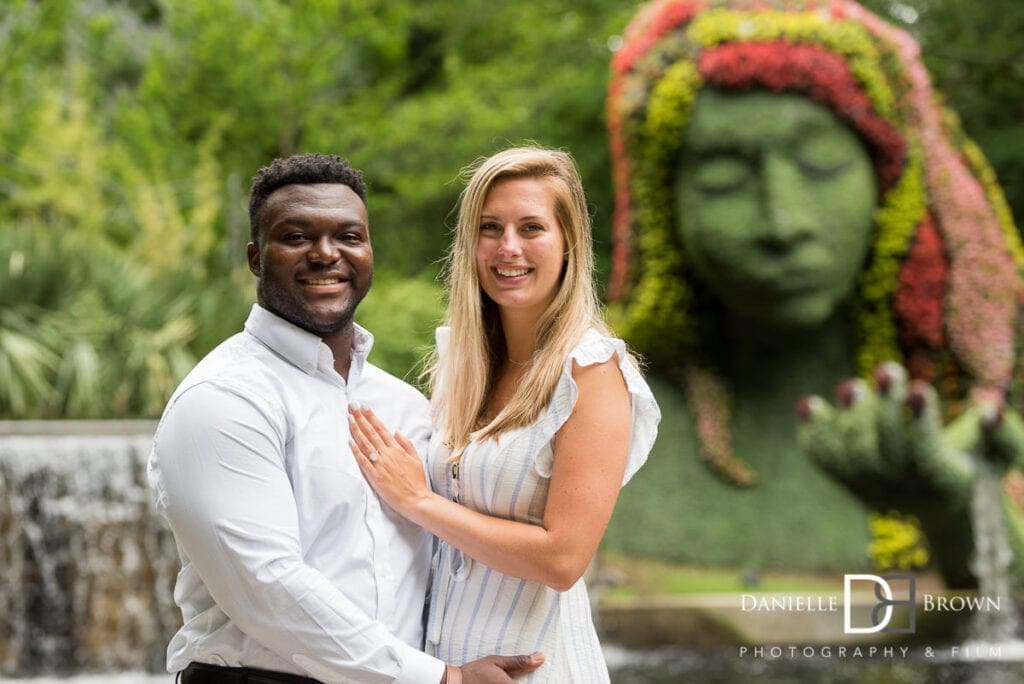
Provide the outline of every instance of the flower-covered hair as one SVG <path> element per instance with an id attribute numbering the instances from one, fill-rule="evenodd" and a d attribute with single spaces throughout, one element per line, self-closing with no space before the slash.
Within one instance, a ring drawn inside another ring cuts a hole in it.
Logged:
<path id="1" fill-rule="evenodd" d="M 757 474 L 731 452 L 730 385 L 707 359 L 709 324 L 699 315 L 705 308 L 675 230 L 680 221 L 671 188 L 683 137 L 697 93 L 705 86 L 728 92 L 761 91 L 799 93 L 825 106 L 861 137 L 874 162 L 880 197 L 871 249 L 857 284 L 853 303 L 857 369 L 865 377 L 883 360 L 904 362 L 912 376 L 934 382 L 955 413 L 964 397 L 982 395 L 1000 400 L 1017 384 L 1014 377 L 1024 254 L 1009 209 L 989 164 L 975 144 L 964 136 L 956 116 L 939 104 L 913 38 L 849 0 L 653 0 L 635 15 L 613 60 L 607 105 L 616 199 L 609 299 L 624 303 L 623 334 L 654 361 L 680 367 L 702 445 L 702 458 L 718 473 L 739 484 L 753 484 Z"/>

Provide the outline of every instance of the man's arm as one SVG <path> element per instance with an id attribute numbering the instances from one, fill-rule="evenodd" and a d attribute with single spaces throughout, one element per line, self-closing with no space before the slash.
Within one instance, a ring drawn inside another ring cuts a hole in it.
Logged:
<path id="1" fill-rule="evenodd" d="M 226 388 L 206 383 L 190 389 L 180 396 L 164 418 L 154 445 L 166 514 L 179 546 L 189 558 L 219 608 L 244 632 L 292 664 L 325 682 L 345 677 L 363 681 L 402 682 L 440 682 L 445 664 L 396 639 L 381 622 L 372 619 L 317 570 L 307 565 L 302 558 L 296 505 L 285 465 L 283 417 Z"/>

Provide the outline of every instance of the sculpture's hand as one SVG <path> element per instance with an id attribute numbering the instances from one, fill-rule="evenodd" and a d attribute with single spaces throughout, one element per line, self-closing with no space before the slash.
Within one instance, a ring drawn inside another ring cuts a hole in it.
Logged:
<path id="1" fill-rule="evenodd" d="M 933 387 L 921 381 L 907 383 L 905 370 L 896 363 L 887 363 L 876 369 L 875 377 L 876 391 L 862 380 L 844 380 L 838 387 L 836 408 L 814 395 L 801 400 L 797 410 L 800 421 L 798 439 L 802 450 L 827 471 L 869 503 L 878 505 L 883 500 L 892 508 L 895 501 L 937 496 L 947 501 L 967 497 L 978 467 L 988 466 L 1005 470 L 1009 465 L 1024 461 L 1024 422 L 1015 410 L 990 402 L 973 403 L 961 416 L 946 426 L 942 426 L 940 401 Z"/>
<path id="2" fill-rule="evenodd" d="M 797 436 L 801 449 L 824 469 L 870 506 L 883 511 L 895 509 L 917 515 L 929 539 L 941 535 L 943 544 L 932 544 L 933 553 L 948 580 L 970 583 L 965 551 L 971 544 L 969 505 L 975 479 L 985 468 L 1002 475 L 1010 465 L 1024 463 L 1024 421 L 1016 410 L 982 399 L 971 403 L 961 416 L 943 427 L 940 402 L 934 387 L 922 381 L 907 382 L 905 369 L 895 363 L 884 364 L 875 370 L 875 390 L 862 380 L 845 380 L 838 386 L 836 407 L 816 396 L 803 398 L 796 407 L 800 423 Z"/>

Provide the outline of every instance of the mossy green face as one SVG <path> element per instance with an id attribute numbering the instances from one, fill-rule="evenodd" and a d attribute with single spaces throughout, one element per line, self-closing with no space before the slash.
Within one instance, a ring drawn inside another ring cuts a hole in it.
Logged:
<path id="1" fill-rule="evenodd" d="M 801 95 L 760 92 L 734 94 L 705 89 L 698 97 L 683 138 L 683 149 L 675 190 L 679 221 L 677 228 L 688 258 L 701 278 L 730 313 L 771 329 L 812 328 L 824 322 L 851 293 L 869 247 L 877 198 L 877 184 L 871 160 L 861 140 L 827 108 Z"/>

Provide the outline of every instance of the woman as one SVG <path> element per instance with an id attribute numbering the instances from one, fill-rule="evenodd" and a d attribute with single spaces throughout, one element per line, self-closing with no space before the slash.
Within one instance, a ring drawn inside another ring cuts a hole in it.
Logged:
<path id="1" fill-rule="evenodd" d="M 608 681 L 608 675 L 592 622 L 586 588 L 580 578 L 594 556 L 621 488 L 644 462 L 654 440 L 660 412 L 623 341 L 614 338 L 603 321 L 593 287 L 593 260 L 589 218 L 581 181 L 569 154 L 526 146 L 502 151 L 479 164 L 461 197 L 459 219 L 447 269 L 448 324 L 438 330 L 436 356 L 430 370 L 435 431 L 427 458 L 430 487 L 424 482 L 422 461 L 402 435 L 393 435 L 367 411 L 353 410 L 353 451 L 368 481 L 395 510 L 439 537 L 427 633 L 427 649 L 448 662 L 460 664 L 490 653 L 544 652 L 545 663 L 529 681 L 574 682 Z"/>

